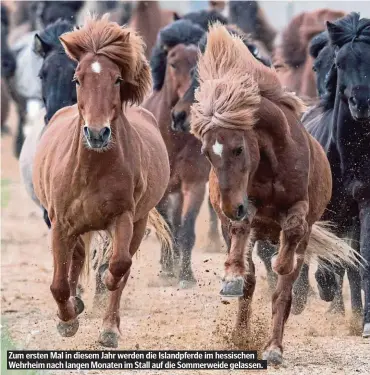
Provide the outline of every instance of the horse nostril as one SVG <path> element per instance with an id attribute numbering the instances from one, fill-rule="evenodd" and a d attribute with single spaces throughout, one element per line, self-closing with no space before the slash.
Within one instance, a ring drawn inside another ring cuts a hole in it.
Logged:
<path id="1" fill-rule="evenodd" d="M 350 104 L 354 106 L 357 106 L 357 101 L 355 97 L 350 97 L 349 100 Z"/>
<path id="2" fill-rule="evenodd" d="M 107 141 L 109 138 L 111 134 L 111 131 L 109 127 L 105 127 L 100 131 L 100 135 L 103 141 Z"/>
<path id="3" fill-rule="evenodd" d="M 237 209 L 237 219 L 240 219 L 244 217 L 245 215 L 245 209 L 244 205 L 239 205 Z"/>
<path id="4" fill-rule="evenodd" d="M 89 140 L 90 138 L 90 132 L 88 127 L 86 126 L 84 126 L 83 129 L 84 134 Z"/>

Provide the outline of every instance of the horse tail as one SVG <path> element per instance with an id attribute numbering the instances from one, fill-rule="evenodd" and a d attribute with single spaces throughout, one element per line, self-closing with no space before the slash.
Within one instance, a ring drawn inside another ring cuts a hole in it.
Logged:
<path id="1" fill-rule="evenodd" d="M 340 238 L 335 235 L 333 231 L 334 226 L 331 222 L 319 221 L 313 225 L 309 241 L 306 252 L 306 260 L 308 263 L 313 256 L 317 258 L 320 266 L 326 267 L 329 265 L 338 264 L 343 266 L 345 265 L 349 265 L 355 268 L 359 268 L 364 265 L 366 261 L 349 245 L 348 239 Z"/>
<path id="2" fill-rule="evenodd" d="M 149 212 L 148 223 L 155 229 L 157 237 L 161 245 L 163 250 L 172 254 L 173 248 L 173 239 L 171 229 L 156 208 L 154 208 Z"/>

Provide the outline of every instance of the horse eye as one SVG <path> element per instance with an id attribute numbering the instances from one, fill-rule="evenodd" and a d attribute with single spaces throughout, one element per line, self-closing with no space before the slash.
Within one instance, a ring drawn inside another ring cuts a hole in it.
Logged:
<path id="1" fill-rule="evenodd" d="M 233 155 L 238 156 L 242 154 L 243 150 L 243 149 L 242 147 L 238 147 L 236 148 L 232 151 L 233 153 Z"/>
<path id="2" fill-rule="evenodd" d="M 74 82 L 75 82 L 77 86 L 80 86 L 80 83 L 77 78 L 75 78 L 71 81 Z"/>
<path id="3" fill-rule="evenodd" d="M 170 66 L 175 69 L 176 69 L 176 65 L 174 63 L 170 63 Z"/>
<path id="4" fill-rule="evenodd" d="M 312 69 L 314 72 L 317 72 L 317 70 L 316 66 L 313 66 Z"/>
<path id="5" fill-rule="evenodd" d="M 119 76 L 115 82 L 116 87 L 117 86 L 121 84 L 122 80 L 121 76 L 120 78 Z"/>

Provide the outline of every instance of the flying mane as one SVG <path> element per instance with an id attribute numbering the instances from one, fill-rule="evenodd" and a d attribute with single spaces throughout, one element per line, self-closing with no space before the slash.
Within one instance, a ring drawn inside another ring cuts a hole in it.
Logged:
<path id="1" fill-rule="evenodd" d="M 305 108 L 302 101 L 293 94 L 284 91 L 274 70 L 265 66 L 254 57 L 239 36 L 230 34 L 223 25 L 215 24 L 210 29 L 204 54 L 200 54 L 198 64 L 198 70 L 200 86 L 195 95 L 196 102 L 192 105 L 192 131 L 195 136 L 200 137 L 214 126 L 235 129 L 251 129 L 258 121 L 257 111 L 259 111 L 262 98 L 268 99 L 277 106 L 286 105 L 299 119 Z"/>
<path id="2" fill-rule="evenodd" d="M 78 62 L 85 55 L 89 53 L 104 56 L 108 58 L 121 68 L 121 72 L 124 83 L 121 86 L 121 100 L 140 104 L 150 89 L 152 84 L 150 70 L 148 62 L 145 57 L 144 50 L 145 46 L 143 40 L 133 29 L 126 27 L 120 27 L 117 23 L 109 21 L 109 14 L 105 14 L 100 20 L 95 16 L 88 16 L 83 27 L 75 29 L 71 32 L 63 34 L 60 39 L 67 54 L 70 58 Z"/>

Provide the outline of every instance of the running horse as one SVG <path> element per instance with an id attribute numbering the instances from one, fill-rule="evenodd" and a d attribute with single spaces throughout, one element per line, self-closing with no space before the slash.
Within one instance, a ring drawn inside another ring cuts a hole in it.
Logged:
<path id="1" fill-rule="evenodd" d="M 119 308 L 121 296 L 129 275 L 133 256 L 140 246 L 148 222 L 153 225 L 159 238 L 170 247 L 171 236 L 163 220 L 155 208 L 165 192 L 169 179 L 169 164 L 167 152 L 156 122 L 152 114 L 140 107 L 130 106 L 130 102 L 140 104 L 151 87 L 150 68 L 144 54 L 144 44 L 141 38 L 131 29 L 109 21 L 108 14 L 99 19 L 89 16 L 82 28 L 63 34 L 60 38 L 66 53 L 78 63 L 75 74 L 78 104 L 59 110 L 53 117 L 41 139 L 35 157 L 33 175 L 33 180 L 36 196 L 48 212 L 51 225 L 51 243 L 54 261 L 54 274 L 50 289 L 57 304 L 59 321 L 57 328 L 62 336 L 73 336 L 79 328 L 78 315 L 84 310 L 84 304 L 76 295 L 76 287 L 85 259 L 89 259 L 89 243 L 94 237 L 94 231 L 106 231 L 112 240 L 108 267 L 103 276 L 106 287 L 111 292 L 99 342 L 105 347 L 117 347 L 120 330 Z"/>
<path id="2" fill-rule="evenodd" d="M 256 60 L 240 38 L 231 35 L 224 26 L 217 24 L 210 28 L 205 52 L 198 60 L 199 86 L 192 109 L 192 133 L 202 141 L 202 151 L 211 163 L 210 183 L 209 187 L 211 200 L 221 222 L 224 237 L 228 250 L 221 295 L 228 297 L 239 297 L 239 309 L 234 338 L 248 338 L 249 319 L 256 280 L 251 248 L 245 251 L 246 246 L 251 238 L 280 244 L 278 253 L 273 259 L 273 269 L 278 275 L 277 286 L 272 298 L 272 328 L 270 337 L 262 357 L 274 365 L 282 362 L 282 342 L 285 323 L 290 313 L 293 284 L 297 278 L 304 261 L 315 255 L 332 262 L 357 262 L 353 250 L 342 240 L 336 237 L 320 219 L 330 198 L 332 183 L 329 163 L 322 148 L 317 141 L 308 134 L 299 121 L 304 106 L 299 98 L 283 89 L 275 72 Z"/>

